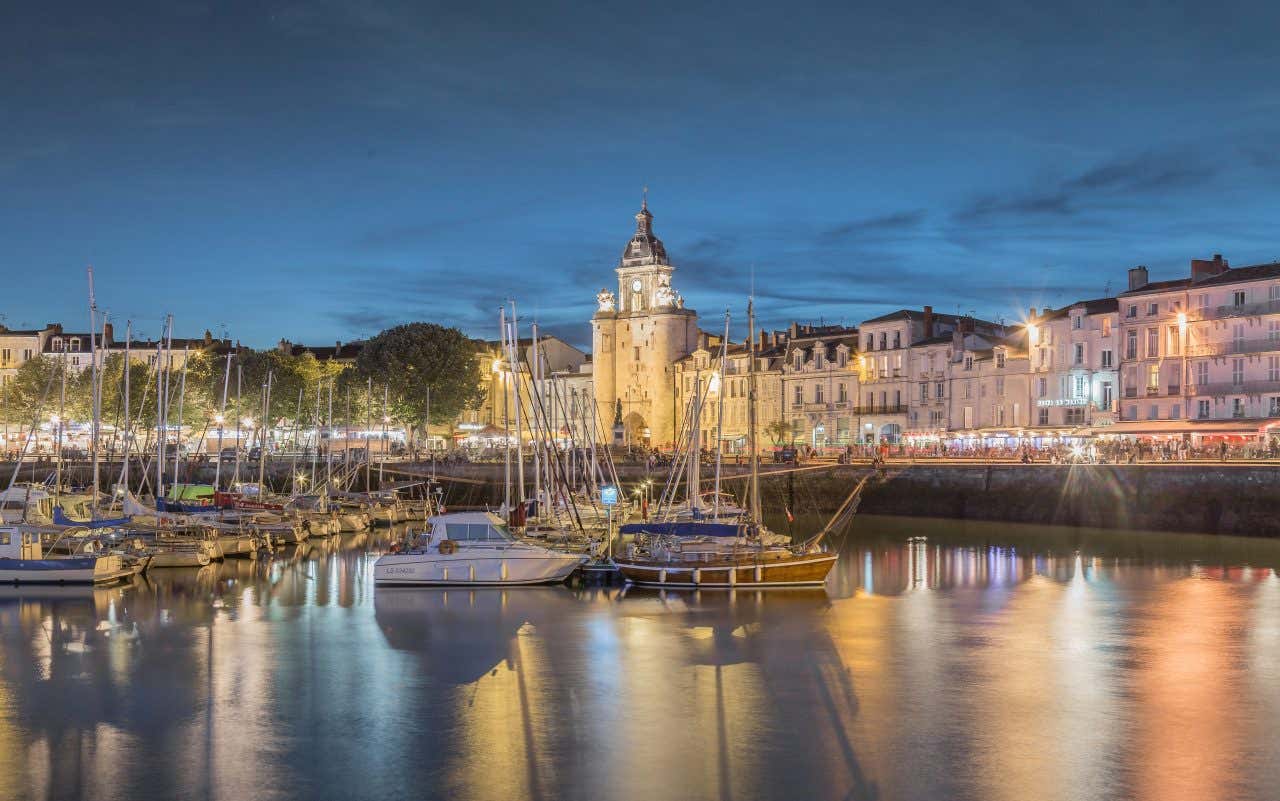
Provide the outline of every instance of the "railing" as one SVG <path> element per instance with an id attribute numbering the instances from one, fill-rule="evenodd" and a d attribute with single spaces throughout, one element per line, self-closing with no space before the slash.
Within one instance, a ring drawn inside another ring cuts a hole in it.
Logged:
<path id="1" fill-rule="evenodd" d="M 832 404 L 824 402 L 810 402 L 802 404 L 802 406 L 804 411 L 828 411 L 832 409 Z"/>
<path id="2" fill-rule="evenodd" d="M 1201 309 L 1197 308 L 1188 313 L 1188 320 L 1204 320 L 1280 313 L 1280 299 L 1270 299 L 1266 301 L 1240 305 L 1226 305 Z"/>
<path id="3" fill-rule="evenodd" d="M 1206 395 L 1217 396 L 1233 394 L 1258 394 L 1272 392 L 1280 392 L 1280 380 L 1274 381 L 1266 380 L 1264 381 L 1221 382 L 1193 385 L 1188 388 L 1188 395 Z"/>
<path id="4" fill-rule="evenodd" d="M 1271 351 L 1280 351 L 1280 338 L 1269 337 L 1258 339 L 1236 339 L 1226 342 L 1210 343 L 1187 347 L 1187 355 L 1191 357 L 1202 356 L 1216 356 L 1255 353 Z"/>
<path id="5" fill-rule="evenodd" d="M 1146 397 L 1155 397 L 1159 395 L 1159 386 L 1148 386 L 1146 389 Z"/>
<path id="6" fill-rule="evenodd" d="M 908 406 L 889 404 L 878 406 L 861 406 L 853 407 L 852 411 L 860 415 L 887 414 L 905 414 Z"/>

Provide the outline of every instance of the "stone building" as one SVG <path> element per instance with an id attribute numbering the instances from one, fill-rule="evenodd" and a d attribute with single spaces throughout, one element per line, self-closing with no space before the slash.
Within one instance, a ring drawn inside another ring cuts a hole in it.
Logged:
<path id="1" fill-rule="evenodd" d="M 792 441 L 809 445 L 816 450 L 844 447 L 859 441 L 857 400 L 859 389 L 858 328 L 835 325 L 818 326 L 793 323 L 787 333 L 781 378 L 786 420 L 790 423 Z M 767 418 L 762 424 L 773 422 Z"/>
<path id="2" fill-rule="evenodd" d="M 603 289 L 596 295 L 597 309 L 593 317 L 592 363 L 594 396 L 600 421 L 610 429 L 616 418 L 622 423 L 622 444 L 670 448 L 676 437 L 676 362 L 691 353 L 700 343 L 696 312 L 684 307 L 684 302 L 671 283 L 674 271 L 661 240 L 653 233 L 652 218 L 645 202 L 635 216 L 636 228 L 616 267 L 617 290 Z"/>
<path id="3" fill-rule="evenodd" d="M 715 450 L 718 436 L 720 449 L 725 453 L 746 453 L 748 444 L 749 380 L 750 351 L 745 343 L 730 343 L 722 349 L 722 337 L 703 333 L 698 348 L 676 363 L 677 410 L 676 431 L 681 433 L 688 424 L 695 387 L 700 386 L 704 400 L 699 422 L 698 441 L 703 449 Z M 785 337 L 777 332 L 760 332 L 755 349 L 755 374 L 757 405 L 757 435 L 760 449 L 767 449 L 776 437 L 770 436 L 771 422 L 783 419 L 781 376 L 782 357 L 785 349 Z M 719 368 L 723 351 L 724 369 Z"/>

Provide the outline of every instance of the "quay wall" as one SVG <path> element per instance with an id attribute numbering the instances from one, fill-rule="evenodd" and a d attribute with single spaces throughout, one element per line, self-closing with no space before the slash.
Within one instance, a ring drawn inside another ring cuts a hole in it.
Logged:
<path id="1" fill-rule="evenodd" d="M 860 511 L 869 514 L 1150 531 L 1185 532 L 1280 538 L 1280 464 L 1202 464 L 1115 465 L 921 464 L 888 466 L 885 481 L 872 481 L 865 489 Z M 761 496 L 766 512 L 832 513 L 861 476 L 868 472 L 867 465 L 844 465 L 828 469 L 761 475 Z M 501 466 L 471 465 L 465 471 L 469 479 L 486 484 L 457 484 L 449 489 L 455 503 L 481 504 L 501 500 Z M 729 476 L 723 486 L 739 496 L 745 484 L 742 476 Z M 643 477 L 643 470 L 621 469 L 623 484 Z M 659 489 L 663 477 L 652 476 Z"/>

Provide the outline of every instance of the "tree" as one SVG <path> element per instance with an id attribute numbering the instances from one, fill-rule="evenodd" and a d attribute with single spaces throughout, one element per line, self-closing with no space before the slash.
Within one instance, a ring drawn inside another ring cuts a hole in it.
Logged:
<path id="1" fill-rule="evenodd" d="M 372 379 L 374 387 L 388 387 L 393 416 L 417 430 L 427 423 L 428 395 L 431 423 L 440 424 L 452 421 L 465 409 L 472 408 L 484 399 L 479 354 L 482 346 L 457 329 L 430 323 L 412 323 L 385 330 L 367 341 L 356 361 L 357 373 L 364 379 Z"/>
<path id="2" fill-rule="evenodd" d="M 779 447 L 795 439 L 796 433 L 796 426 L 786 420 L 780 419 L 767 424 L 764 429 L 765 435 L 769 437 L 775 446 Z"/>

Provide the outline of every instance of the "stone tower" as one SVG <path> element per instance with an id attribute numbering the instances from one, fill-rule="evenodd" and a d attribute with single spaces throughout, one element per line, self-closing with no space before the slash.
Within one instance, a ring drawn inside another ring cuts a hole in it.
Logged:
<path id="1" fill-rule="evenodd" d="M 674 363 L 694 350 L 698 342 L 697 314 L 684 306 L 683 298 L 671 286 L 673 270 L 662 242 L 654 235 L 646 198 L 635 218 L 637 227 L 616 268 L 618 283 L 616 293 L 606 288 L 597 293 L 597 311 L 593 317 L 593 383 L 599 421 L 605 432 L 610 430 L 620 403 L 625 444 L 670 447 L 674 441 L 675 402 Z"/>

